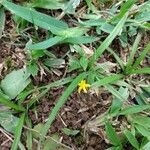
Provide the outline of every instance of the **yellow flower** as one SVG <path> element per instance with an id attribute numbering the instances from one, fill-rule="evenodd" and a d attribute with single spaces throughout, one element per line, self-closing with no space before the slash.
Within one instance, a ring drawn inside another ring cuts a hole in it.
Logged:
<path id="1" fill-rule="evenodd" d="M 79 86 L 78 91 L 79 94 L 83 89 L 84 94 L 85 93 L 87 93 L 87 88 L 91 87 L 90 86 L 90 85 L 86 83 L 86 80 L 81 80 L 81 82 L 77 85 Z"/>

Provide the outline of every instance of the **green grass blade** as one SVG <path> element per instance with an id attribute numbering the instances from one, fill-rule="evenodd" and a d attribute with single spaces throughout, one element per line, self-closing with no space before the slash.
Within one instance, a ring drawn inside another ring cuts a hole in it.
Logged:
<path id="1" fill-rule="evenodd" d="M 107 136 L 111 143 L 115 146 L 121 146 L 122 145 L 120 140 L 116 132 L 115 131 L 115 130 L 110 123 L 111 122 L 106 122 L 105 127 L 106 132 Z"/>
<path id="2" fill-rule="evenodd" d="M 110 21 L 116 21 L 122 18 L 126 12 L 130 11 L 129 10 L 137 0 L 128 0 L 121 6 L 120 13 L 118 15 L 111 19 L 113 20 Z"/>
<path id="3" fill-rule="evenodd" d="M 132 68 L 134 68 L 134 69 L 138 67 L 140 64 L 142 60 L 143 62 L 143 60 L 146 56 L 148 53 L 149 51 L 150 53 L 150 42 L 146 47 L 141 53 L 139 57 L 136 59 L 135 63 L 134 63 Z"/>
<path id="4" fill-rule="evenodd" d="M 138 150 L 139 150 L 139 144 L 137 140 L 133 134 L 128 130 L 126 129 L 124 132 L 124 133 L 126 137 L 133 147 L 134 147 Z"/>
<path id="5" fill-rule="evenodd" d="M 32 131 L 28 130 L 26 132 L 27 140 L 26 141 L 27 145 L 26 143 L 28 150 L 32 150 L 32 144 L 33 146 L 32 139 Z M 25 120 L 26 120 L 26 123 L 29 129 L 30 127 L 32 130 L 32 125 L 31 121 L 28 116 L 27 116 Z"/>
<path id="6" fill-rule="evenodd" d="M 124 64 L 120 57 L 110 48 L 108 46 L 107 51 L 109 52 L 113 55 L 116 60 L 122 69 L 124 69 Z"/>
<path id="7" fill-rule="evenodd" d="M 150 74 L 150 68 L 141 68 L 143 69 L 134 70 L 130 70 L 129 74 Z"/>
<path id="8" fill-rule="evenodd" d="M 43 89 L 43 88 L 46 90 L 42 91 L 42 94 L 41 92 L 39 96 L 38 94 L 38 96 L 31 99 L 28 105 L 28 108 L 30 108 L 34 103 L 48 92 L 50 88 L 61 86 L 70 82 L 73 80 L 73 77 L 67 77 L 69 78 L 62 79 L 49 84 L 41 88 Z"/>
<path id="9" fill-rule="evenodd" d="M 17 105 L 12 102 L 10 101 L 12 100 L 6 99 L 0 92 L 0 103 L 3 104 L 4 104 L 4 105 L 16 110 L 17 111 L 25 111 L 25 109 L 21 106 Z"/>
<path id="10" fill-rule="evenodd" d="M 69 86 L 63 93 L 61 97 L 59 98 L 57 103 L 56 103 L 54 108 L 52 110 L 45 125 L 44 126 L 41 132 L 41 135 L 39 144 L 38 148 L 40 148 L 40 144 L 42 140 L 43 142 L 44 137 L 47 133 L 51 125 L 55 119 L 59 111 L 64 104 L 67 100 L 70 95 L 74 90 L 77 86 L 79 82 L 85 78 L 87 74 L 85 73 L 83 73 L 81 74 L 74 79 Z"/>
<path id="11" fill-rule="evenodd" d="M 110 83 L 114 83 L 114 82 L 119 80 L 124 77 L 122 76 L 124 75 L 119 74 L 117 75 L 113 75 L 106 77 L 102 78 L 104 79 L 98 79 L 100 80 L 96 82 L 91 85 L 91 87 L 97 87 L 105 85 Z"/>
<path id="12" fill-rule="evenodd" d="M 131 51 L 129 55 L 129 57 L 126 67 L 127 72 L 128 71 L 132 64 L 133 63 L 135 54 L 138 49 L 138 45 L 142 37 L 142 35 L 143 34 L 139 33 L 136 38 Z"/>
<path id="13" fill-rule="evenodd" d="M 123 18 L 122 16 L 122 18 L 111 33 L 110 34 L 99 47 L 98 47 L 93 56 L 91 59 L 89 66 L 91 68 L 95 62 L 102 54 L 105 50 L 105 49 L 109 48 L 108 47 L 119 33 L 120 33 L 125 22 L 127 18 L 128 14 L 126 14 L 126 16 L 125 14 Z"/>
<path id="14" fill-rule="evenodd" d="M 126 101 L 128 97 L 123 97 L 121 93 L 118 91 L 112 86 L 107 84 L 106 86 L 105 84 L 105 88 L 110 92 L 117 98 L 122 101 Z"/>
<path id="15" fill-rule="evenodd" d="M 94 42 L 98 40 L 98 38 L 97 37 L 87 36 L 81 36 L 77 37 L 71 37 L 64 40 L 63 43 L 67 43 L 76 44 L 85 44 Z"/>
<path id="16" fill-rule="evenodd" d="M 122 110 L 121 111 L 119 114 L 122 115 L 127 115 L 141 112 L 147 109 L 150 109 L 150 105 L 140 105 L 142 106 L 138 105 L 134 105 L 136 106 L 129 106 L 125 108 Z"/>
<path id="17" fill-rule="evenodd" d="M 4 31 L 5 21 L 5 15 L 4 8 L 0 8 L 0 38 L 1 40 L 3 29 Z"/>
<path id="18" fill-rule="evenodd" d="M 53 33 L 56 34 L 63 30 L 67 29 L 68 28 L 67 24 L 50 16 L 43 14 L 32 9 L 33 8 L 24 7 L 17 5 L 11 2 L 6 1 L 8 0 L 3 0 L 1 4 L 10 11 L 16 15 L 21 17 L 26 20 L 42 28 L 49 30 Z"/>
<path id="19" fill-rule="evenodd" d="M 42 49 L 46 49 L 55 45 L 64 40 L 64 37 L 55 36 L 55 37 L 50 38 L 44 41 L 34 44 L 29 45 L 28 44 L 27 49 L 34 50 L 34 49 L 37 50 Z"/>
<path id="20" fill-rule="evenodd" d="M 15 138 L 12 145 L 11 150 L 17 150 L 18 148 L 18 144 L 19 144 L 22 131 L 23 126 L 24 124 L 25 114 L 24 112 L 21 116 L 18 124 L 15 131 Z"/>

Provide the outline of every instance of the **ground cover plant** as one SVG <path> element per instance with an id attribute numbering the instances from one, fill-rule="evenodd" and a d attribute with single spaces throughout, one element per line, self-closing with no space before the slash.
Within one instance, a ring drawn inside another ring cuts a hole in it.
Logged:
<path id="1" fill-rule="evenodd" d="M 150 120 L 149 115 L 150 106 L 149 102 L 150 96 L 150 35 L 149 31 L 150 25 L 150 1 L 132 0 L 55 0 L 40 0 L 18 1 L 0 0 L 0 85 L 0 137 L 1 149 L 42 150 L 85 150 L 121 150 L 125 149 L 150 150 Z"/>

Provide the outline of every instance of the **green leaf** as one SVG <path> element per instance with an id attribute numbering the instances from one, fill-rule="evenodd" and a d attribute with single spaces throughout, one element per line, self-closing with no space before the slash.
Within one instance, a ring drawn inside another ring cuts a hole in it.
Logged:
<path id="1" fill-rule="evenodd" d="M 117 75 L 113 75 L 106 77 L 102 78 L 104 79 L 98 79 L 100 80 L 96 82 L 91 85 L 91 87 L 97 87 L 111 83 L 115 83 L 114 82 L 119 80 L 124 77 L 122 76 L 124 75 L 119 74 Z"/>
<path id="2" fill-rule="evenodd" d="M 110 21 L 115 21 L 121 19 L 125 14 L 126 13 L 130 10 L 133 5 L 137 0 L 128 0 L 121 6 L 120 13 L 118 15 L 111 19 L 113 20 Z"/>
<path id="3" fill-rule="evenodd" d="M 40 123 L 36 125 L 35 125 L 32 132 L 33 137 L 37 139 L 41 137 L 40 136 L 42 129 L 44 125 L 45 124 Z"/>
<path id="4" fill-rule="evenodd" d="M 69 56 L 69 70 L 68 71 L 70 72 L 77 69 L 81 68 L 81 67 L 80 63 L 78 59 L 71 56 Z"/>
<path id="5" fill-rule="evenodd" d="M 69 136 L 73 136 L 77 135 L 80 131 L 78 130 L 74 130 L 67 128 L 63 128 L 63 132 L 67 135 Z"/>
<path id="6" fill-rule="evenodd" d="M 127 72 L 128 71 L 132 64 L 133 63 L 135 54 L 138 49 L 138 45 L 142 37 L 143 36 L 139 33 L 136 38 L 131 51 L 129 55 L 129 57 L 126 67 Z"/>
<path id="7" fill-rule="evenodd" d="M 64 8 L 64 11 L 65 13 L 74 14 L 75 12 L 76 7 L 80 4 L 80 0 L 69 0 L 69 1 Z"/>
<path id="8" fill-rule="evenodd" d="M 83 67 L 84 71 L 86 70 L 88 65 L 88 61 L 87 57 L 83 56 L 80 58 L 80 65 Z"/>
<path id="9" fill-rule="evenodd" d="M 121 111 L 119 114 L 122 115 L 127 115 L 141 112 L 147 109 L 150 109 L 150 105 L 140 105 L 142 106 L 138 105 L 134 105 L 136 106 L 130 106 L 126 107 L 122 110 Z"/>
<path id="10" fill-rule="evenodd" d="M 83 74 L 78 75 L 71 83 L 68 88 L 64 91 L 61 97 L 60 97 L 55 105 L 55 106 L 52 110 L 47 120 L 47 121 L 42 129 L 40 140 L 39 145 L 38 144 L 39 148 L 42 140 L 43 141 L 44 138 L 48 131 L 51 126 L 51 125 L 55 119 L 59 111 L 64 104 L 67 100 L 70 95 L 74 90 L 77 86 L 79 82 L 85 78 L 87 74 L 85 73 L 81 73 Z"/>
<path id="11" fill-rule="evenodd" d="M 139 115 L 135 115 L 131 117 L 133 118 L 130 120 L 134 123 L 141 125 L 146 128 L 146 127 L 149 128 L 150 126 L 150 118 L 145 116 Z"/>
<path id="12" fill-rule="evenodd" d="M 91 59 L 90 64 L 90 69 L 96 61 L 108 47 L 119 33 L 120 33 L 127 18 L 128 14 L 126 14 L 126 16 L 125 14 L 123 18 L 122 16 L 122 18 L 119 22 L 115 27 L 108 37 L 104 40 L 102 44 L 98 47 L 93 56 Z"/>
<path id="13" fill-rule="evenodd" d="M 39 68 L 37 64 L 35 63 L 37 62 L 31 62 L 27 67 L 28 72 L 33 76 L 36 76 L 38 74 Z"/>
<path id="14" fill-rule="evenodd" d="M 19 93 L 23 91 L 30 82 L 31 80 L 29 79 L 30 73 L 28 73 L 26 69 L 19 69 L 21 70 L 13 71 L 11 73 L 7 75 L 6 76 L 1 82 L 1 87 L 5 94 L 9 96 L 12 99 L 14 99 Z"/>
<path id="15" fill-rule="evenodd" d="M 148 1 L 144 3 L 139 7 L 139 11 L 135 16 L 135 20 L 142 23 L 145 22 L 150 21 L 150 14 L 149 16 L 150 10 L 150 1 Z"/>
<path id="16" fill-rule="evenodd" d="M 143 60 L 148 53 L 149 51 L 150 53 L 150 43 L 149 43 L 140 54 L 140 56 L 136 59 L 135 63 L 134 63 L 132 68 L 137 68 L 140 64 L 142 60 L 143 62 Z"/>
<path id="17" fill-rule="evenodd" d="M 67 43 L 76 44 L 85 44 L 94 42 L 98 40 L 98 38 L 97 37 L 87 36 L 81 36 L 77 37 L 71 37 L 64 40 L 63 43 Z"/>
<path id="18" fill-rule="evenodd" d="M 86 26 L 100 26 L 106 23 L 106 20 L 102 18 L 98 18 L 100 19 L 94 19 L 86 21 L 82 22 L 84 21 L 79 21 L 80 24 Z"/>
<path id="19" fill-rule="evenodd" d="M 32 149 L 33 145 L 33 140 L 32 131 L 31 130 L 27 130 L 26 133 L 26 138 L 27 136 L 26 142 L 26 146 L 28 150 L 32 150 L 33 148 Z M 26 116 L 25 121 L 28 128 L 32 129 L 32 123 L 30 118 L 28 117 L 30 116 Z"/>
<path id="20" fill-rule="evenodd" d="M 126 129 L 124 132 L 124 133 L 126 137 L 133 147 L 137 149 L 138 150 L 139 150 L 139 144 L 137 140 L 133 134 L 128 130 Z"/>
<path id="21" fill-rule="evenodd" d="M 106 134 L 111 143 L 115 146 L 121 146 L 121 142 L 117 134 L 114 129 L 110 123 L 111 122 L 106 122 L 105 126 Z"/>
<path id="22" fill-rule="evenodd" d="M 81 27 L 71 27 L 73 28 L 69 28 L 61 32 L 60 32 L 59 36 L 66 38 L 70 38 L 73 37 L 71 38 L 75 37 L 79 37 L 86 33 L 89 29 Z"/>
<path id="23" fill-rule="evenodd" d="M 46 59 L 44 62 L 45 65 L 52 68 L 64 68 L 65 62 L 65 60 L 60 58 L 61 59 L 55 58 L 53 59 Z"/>
<path id="24" fill-rule="evenodd" d="M 5 21 L 5 15 L 4 8 L 0 8 L 0 38 L 1 40 L 3 29 L 4 31 Z"/>
<path id="25" fill-rule="evenodd" d="M 34 0 L 32 4 L 32 7 L 35 7 L 47 9 L 53 9 L 51 10 L 56 9 L 63 9 L 65 5 L 66 4 L 61 1 L 63 0 L 54 0 L 56 1 L 52 0 Z"/>
<path id="26" fill-rule="evenodd" d="M 30 50 L 35 50 L 46 49 L 55 45 L 63 41 L 64 39 L 64 37 L 56 36 L 51 38 L 50 38 L 44 41 L 34 44 L 29 44 L 25 47 Z"/>
<path id="27" fill-rule="evenodd" d="M 112 115 L 113 113 L 113 115 L 117 115 L 118 114 L 120 109 L 121 109 L 123 103 L 122 99 L 118 98 L 118 96 L 114 98 L 112 102 L 111 109 L 110 107 L 110 112 L 108 112 Z M 129 96 L 128 88 L 126 88 L 120 87 L 119 91 L 117 91 L 121 94 L 121 98 L 124 97 L 126 97 L 127 100 Z"/>
<path id="28" fill-rule="evenodd" d="M 113 55 L 116 60 L 122 69 L 124 69 L 124 63 L 120 57 L 113 51 L 115 50 L 112 50 L 112 49 L 108 47 L 107 50 L 109 52 Z"/>
<path id="29" fill-rule="evenodd" d="M 118 91 L 112 86 L 107 84 L 106 86 L 105 84 L 105 88 L 110 92 L 117 98 L 124 102 L 125 101 L 128 99 L 129 95 L 130 94 L 126 95 L 126 97 L 123 96 L 122 93 L 121 93 Z"/>
<path id="30" fill-rule="evenodd" d="M 25 110 L 22 106 L 14 104 L 14 103 L 10 101 L 9 97 L 4 96 L 4 94 L 0 92 L 0 103 L 5 105 L 6 106 L 16 110 L 17 111 L 24 111 Z"/>
<path id="31" fill-rule="evenodd" d="M 15 131 L 15 135 L 14 140 L 12 145 L 11 150 L 17 150 L 18 148 L 18 144 L 19 144 L 22 131 L 23 125 L 24 125 L 25 113 L 23 113 L 20 118 L 17 126 Z"/>
<path id="32" fill-rule="evenodd" d="M 149 150 L 150 148 L 150 142 L 149 142 L 143 146 L 142 150 Z"/>
<path id="33" fill-rule="evenodd" d="M 127 73 L 130 74 L 150 74 L 150 68 L 149 67 L 147 68 L 143 68 L 136 70 L 131 70 Z"/>
<path id="34" fill-rule="evenodd" d="M 58 134 L 53 134 L 51 138 L 49 138 L 44 141 L 43 146 L 44 147 L 43 150 L 57 150 L 58 147 L 60 145 L 56 142 L 55 141 L 59 141 L 60 139 L 59 135 Z M 54 140 L 56 140 L 54 141 Z"/>
<path id="35" fill-rule="evenodd" d="M 140 134 L 141 132 L 141 136 L 142 135 L 145 137 L 150 138 L 150 130 L 149 129 L 137 124 L 135 124 L 135 128 L 137 129 Z"/>
<path id="36" fill-rule="evenodd" d="M 8 0 L 3 0 L 1 4 L 6 8 L 13 13 L 14 13 L 18 16 L 19 16 L 28 21 L 40 27 L 51 31 L 52 33 L 57 35 L 59 33 L 64 30 L 68 28 L 67 24 L 50 16 L 46 15 L 36 11 L 31 8 L 29 8 L 17 5 L 13 3 L 6 1 Z"/>
<path id="37" fill-rule="evenodd" d="M 9 132 L 14 133 L 15 133 L 15 130 L 19 121 L 19 118 L 15 117 L 11 112 L 4 111 L 6 112 L 2 111 L 0 111 L 0 124 L 3 128 Z"/>

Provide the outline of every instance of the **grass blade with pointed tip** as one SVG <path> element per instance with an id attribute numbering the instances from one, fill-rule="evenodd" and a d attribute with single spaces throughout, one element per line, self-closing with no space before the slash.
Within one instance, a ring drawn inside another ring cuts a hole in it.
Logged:
<path id="1" fill-rule="evenodd" d="M 18 148 L 18 143 L 19 145 L 21 135 L 24 122 L 25 117 L 25 113 L 23 113 L 20 118 L 19 122 L 16 128 L 15 134 L 15 138 L 12 145 L 11 150 L 17 150 Z"/>
<path id="2" fill-rule="evenodd" d="M 28 45 L 27 48 L 28 49 L 32 50 L 37 49 L 37 50 L 40 49 L 46 49 L 55 45 L 64 40 L 64 37 L 56 36 L 51 38 L 50 38 L 44 41 L 34 44 Z"/>
<path id="3" fill-rule="evenodd" d="M 5 21 L 5 15 L 4 8 L 0 8 L 0 38 L 1 40 L 3 29 L 4 31 Z"/>
<path id="4" fill-rule="evenodd" d="M 150 74 L 150 68 L 148 67 L 149 68 L 145 67 L 147 68 L 143 68 L 136 70 L 129 70 L 131 71 L 127 74 Z"/>
<path id="5" fill-rule="evenodd" d="M 120 57 L 110 48 L 108 46 L 107 51 L 109 52 L 113 55 L 116 60 L 122 69 L 124 69 L 124 64 Z"/>
<path id="6" fill-rule="evenodd" d="M 150 105 L 140 105 L 142 106 L 138 105 L 134 105 L 136 106 L 129 106 L 125 108 L 122 110 L 121 111 L 119 114 L 120 115 L 127 115 L 141 112 L 147 109 L 150 109 Z"/>
<path id="7" fill-rule="evenodd" d="M 106 122 L 105 126 L 106 134 L 111 143 L 115 146 L 121 146 L 121 142 L 117 134 L 114 129 L 110 123 L 111 122 Z"/>
<path id="8" fill-rule="evenodd" d="M 97 87 L 111 83 L 115 83 L 114 82 L 119 80 L 124 77 L 123 76 L 122 74 L 117 74 L 119 75 L 113 75 L 106 77 L 102 78 L 104 79 L 98 79 L 100 80 L 91 85 L 91 87 Z"/>
<path id="9" fill-rule="evenodd" d="M 134 68 L 134 69 L 138 67 L 143 59 L 145 58 L 148 53 L 149 51 L 150 53 L 150 42 L 140 54 L 140 56 L 136 59 L 135 63 L 134 63 L 132 68 Z"/>
<path id="10" fill-rule="evenodd" d="M 56 34 L 56 35 L 62 31 L 63 31 L 68 28 L 68 25 L 64 22 L 56 19 L 52 17 L 36 11 L 34 9 L 26 7 L 20 6 L 6 0 L 3 0 L 1 3 L 3 6 L 16 15 L 36 25 L 42 28 L 49 30 L 54 34 Z"/>
<path id="11" fill-rule="evenodd" d="M 138 49 L 138 45 L 142 37 L 142 35 L 143 34 L 139 33 L 136 38 L 131 51 L 129 55 L 129 57 L 126 67 L 127 72 L 128 71 L 130 67 L 131 67 L 134 60 L 134 58 L 135 54 Z"/>
<path id="12" fill-rule="evenodd" d="M 62 79 L 49 84 L 43 87 L 46 89 L 43 91 L 37 96 L 31 99 L 28 105 L 28 108 L 30 108 L 36 101 L 47 93 L 50 89 L 51 88 L 61 86 L 70 82 L 73 80 L 73 77 L 69 77 Z"/>
<path id="13" fill-rule="evenodd" d="M 25 109 L 21 106 L 17 105 L 12 102 L 10 101 L 12 100 L 6 99 L 0 92 L 0 103 L 3 104 L 4 104 L 4 105 L 16 110 L 17 111 L 25 111 Z"/>
<path id="14" fill-rule="evenodd" d="M 126 137 L 133 147 L 134 147 L 138 150 L 139 150 L 139 144 L 137 140 L 133 134 L 128 130 L 126 129 L 124 132 L 124 133 Z"/>
<path id="15" fill-rule="evenodd" d="M 91 68 L 95 62 L 102 54 L 105 50 L 105 49 L 109 48 L 108 47 L 112 42 L 115 38 L 120 32 L 121 31 L 126 20 L 128 15 L 128 13 L 123 16 L 125 17 L 122 17 L 122 18 L 111 33 L 110 34 L 99 47 L 98 47 L 93 56 L 91 59 L 89 66 Z"/>
<path id="16" fill-rule="evenodd" d="M 112 86 L 107 84 L 106 86 L 105 84 L 105 88 L 110 92 L 116 97 L 120 100 L 122 101 L 126 101 L 128 97 L 123 97 L 121 93 L 118 91 Z"/>
<path id="17" fill-rule="evenodd" d="M 40 150 L 40 145 L 43 140 L 45 135 L 47 134 L 48 130 L 52 124 L 56 117 L 59 111 L 64 104 L 67 100 L 70 95 L 74 90 L 77 87 L 78 83 L 86 77 L 87 73 L 83 73 L 79 75 L 71 82 L 71 83 L 68 88 L 64 91 L 61 97 L 60 97 L 55 105 L 55 106 L 52 110 L 47 120 L 47 121 L 44 126 L 41 132 L 41 135 L 38 147 Z"/>

